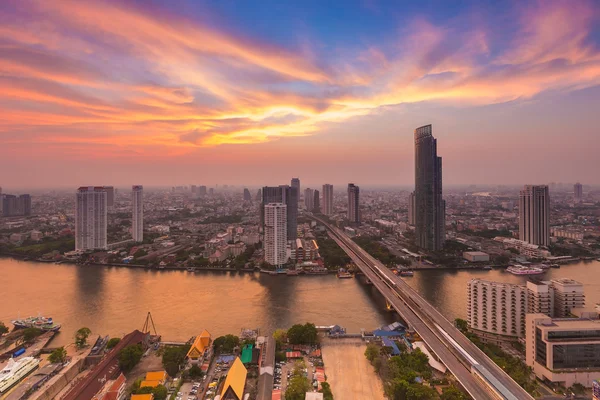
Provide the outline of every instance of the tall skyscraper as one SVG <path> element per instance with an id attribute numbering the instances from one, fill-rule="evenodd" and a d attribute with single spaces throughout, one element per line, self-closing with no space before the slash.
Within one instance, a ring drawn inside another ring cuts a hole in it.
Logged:
<path id="1" fill-rule="evenodd" d="M 199 196 L 203 197 L 207 195 L 207 187 L 202 185 L 198 187 L 198 192 Z"/>
<path id="2" fill-rule="evenodd" d="M 255 197 L 255 201 L 260 202 L 261 202 L 262 198 L 262 193 L 261 189 L 258 189 L 257 193 Z"/>
<path id="3" fill-rule="evenodd" d="M 280 266 L 287 262 L 287 206 L 282 203 L 269 203 L 264 205 L 264 215 L 265 219 L 264 228 L 264 245 L 265 261 L 271 265 Z"/>
<path id="4" fill-rule="evenodd" d="M 243 196 L 244 201 L 250 201 L 252 200 L 251 195 L 248 189 L 244 187 Z"/>
<path id="5" fill-rule="evenodd" d="M 76 197 L 76 211 L 75 216 L 76 220 L 75 229 L 75 250 L 107 249 L 107 193 L 104 187 L 92 187 L 80 187 L 77 192 Z"/>
<path id="6" fill-rule="evenodd" d="M 0 187 L 0 215 L 3 215 L 3 202 L 2 187 Z"/>
<path id="7" fill-rule="evenodd" d="M 287 207 L 287 240 L 295 240 L 297 237 L 297 225 L 298 203 L 298 199 L 299 195 L 296 188 L 286 185 L 282 185 L 277 187 L 263 187 L 262 193 L 261 214 L 261 223 L 264 224 L 264 206 L 270 203 L 284 203 Z"/>
<path id="8" fill-rule="evenodd" d="M 323 214 L 328 215 L 332 215 L 333 213 L 333 185 L 329 184 L 324 184 L 322 188 L 323 194 Z"/>
<path id="9" fill-rule="evenodd" d="M 432 125 L 425 125 L 414 130 L 415 150 L 415 238 L 417 246 L 428 250 L 435 251 L 443 249 L 445 238 L 445 202 L 442 196 L 442 158 L 437 156 L 437 141 L 432 135 Z"/>
<path id="10" fill-rule="evenodd" d="M 143 242 L 143 186 L 139 185 L 133 185 L 132 188 L 132 206 L 133 210 L 132 221 L 132 237 L 134 241 L 139 242 Z"/>
<path id="11" fill-rule="evenodd" d="M 549 198 L 549 190 L 547 185 L 526 185 L 520 193 L 519 208 L 519 239 L 535 245 L 548 246 L 550 242 L 549 211 L 550 207 Z"/>
<path id="12" fill-rule="evenodd" d="M 296 189 L 298 198 L 300 197 L 301 193 L 300 179 L 298 178 L 292 178 L 291 181 L 291 187 L 297 188 Z"/>
<path id="13" fill-rule="evenodd" d="M 6 217 L 15 216 L 27 216 L 31 215 L 31 197 L 29 194 L 25 194 L 18 196 L 6 194 L 0 197 L 2 204 L 2 215 Z"/>
<path id="14" fill-rule="evenodd" d="M 582 203 L 583 201 L 583 185 L 579 183 L 576 183 L 574 186 L 574 199 L 575 203 Z"/>
<path id="15" fill-rule="evenodd" d="M 311 211 L 314 207 L 314 192 L 312 189 L 308 188 L 304 190 L 304 197 L 305 207 L 306 209 Z"/>
<path id="16" fill-rule="evenodd" d="M 104 186 L 104 188 L 107 194 L 107 206 L 109 210 L 113 210 L 114 207 L 115 191 L 113 186 Z"/>
<path id="17" fill-rule="evenodd" d="M 351 223 L 360 224 L 359 196 L 360 191 L 358 186 L 357 186 L 352 183 L 348 183 L 348 211 L 347 218 Z"/>
<path id="18" fill-rule="evenodd" d="M 408 201 L 408 224 L 414 226 L 415 224 L 416 205 L 415 198 L 415 193 L 414 191 L 409 194 Z"/>
<path id="19" fill-rule="evenodd" d="M 313 208 L 312 209 L 313 212 L 319 213 L 321 209 L 320 204 L 320 195 L 319 191 L 315 189 L 314 192 Z"/>

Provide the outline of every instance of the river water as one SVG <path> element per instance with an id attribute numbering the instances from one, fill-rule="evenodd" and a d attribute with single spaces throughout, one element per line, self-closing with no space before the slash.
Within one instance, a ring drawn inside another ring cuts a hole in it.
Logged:
<path id="1" fill-rule="evenodd" d="M 0 258 L 0 320 L 8 324 L 11 319 L 41 314 L 52 317 L 62 324 L 61 334 L 55 338 L 53 344 L 62 345 L 72 343 L 74 331 L 85 325 L 96 334 L 120 335 L 143 327 L 147 312 L 151 312 L 159 334 L 166 340 L 186 340 L 206 328 L 214 335 L 239 332 L 242 327 L 257 328 L 268 332 L 280 327 L 286 328 L 295 323 L 313 322 L 318 325 L 340 324 L 350 332 L 359 332 L 360 328 L 371 329 L 398 319 L 397 315 L 386 311 L 383 300 L 372 286 L 365 286 L 360 279 L 338 279 L 334 276 L 307 276 L 295 277 L 212 272 L 192 273 L 185 271 L 155 271 L 114 267 L 59 265 Z M 476 277 L 503 282 L 526 282 L 527 278 L 515 276 L 501 271 L 464 271 L 421 271 L 406 280 L 429 301 L 451 319 L 466 316 L 466 285 L 469 279 Z M 600 302 L 600 261 L 563 266 L 559 269 L 548 270 L 543 278 L 569 277 L 584 282 L 588 306 Z"/>

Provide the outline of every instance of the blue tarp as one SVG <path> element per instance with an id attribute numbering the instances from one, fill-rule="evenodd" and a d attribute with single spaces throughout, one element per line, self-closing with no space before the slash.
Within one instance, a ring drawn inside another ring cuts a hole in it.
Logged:
<path id="1" fill-rule="evenodd" d="M 375 330 L 373 333 L 375 337 L 401 337 L 402 335 L 403 334 L 397 331 L 376 330 Z"/>
<path id="2" fill-rule="evenodd" d="M 227 362 L 232 362 L 234 361 L 236 357 L 233 355 L 222 355 L 217 358 L 217 362 L 222 362 L 220 363 Z"/>
<path id="3" fill-rule="evenodd" d="M 400 354 L 400 352 L 397 346 L 392 340 L 387 337 L 382 337 L 382 341 L 385 346 L 393 348 L 392 349 L 392 355 L 396 355 Z"/>

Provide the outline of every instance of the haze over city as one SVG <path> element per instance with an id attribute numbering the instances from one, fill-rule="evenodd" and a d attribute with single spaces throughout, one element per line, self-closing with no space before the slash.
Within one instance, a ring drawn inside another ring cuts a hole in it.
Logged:
<path id="1" fill-rule="evenodd" d="M 0 45 L 0 169 L 4 188 L 75 186 L 108 182 L 114 185 L 169 185 L 194 183 L 259 185 L 272 184 L 300 175 L 305 182 L 411 185 L 414 179 L 413 130 L 429 123 L 444 150 L 444 184 L 581 182 L 597 184 L 599 138 L 597 106 L 600 102 L 600 7 L 595 1 L 509 2 L 462 2 L 458 5 L 437 1 L 403 4 L 383 1 L 278 3 L 197 2 L 67 1 L 6 1 L 0 5 L 1 34 Z"/>

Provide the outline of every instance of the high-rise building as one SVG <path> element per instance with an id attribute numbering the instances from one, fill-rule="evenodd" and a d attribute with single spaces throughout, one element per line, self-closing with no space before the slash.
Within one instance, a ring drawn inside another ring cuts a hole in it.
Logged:
<path id="1" fill-rule="evenodd" d="M 107 194 L 107 206 L 109 210 L 113 210 L 114 207 L 115 191 L 113 186 L 104 186 L 104 188 Z"/>
<path id="2" fill-rule="evenodd" d="M 414 226 L 415 224 L 416 205 L 415 198 L 415 193 L 414 191 L 409 194 L 408 201 L 408 224 Z"/>
<path id="3" fill-rule="evenodd" d="M 308 188 L 304 190 L 304 198 L 305 208 L 312 211 L 314 207 L 314 192 L 312 189 Z"/>
<path id="4" fill-rule="evenodd" d="M 2 187 L 0 187 L 0 215 L 3 215 L 3 202 Z"/>
<path id="5" fill-rule="evenodd" d="M 291 187 L 297 188 L 296 189 L 298 198 L 300 197 L 301 193 L 300 179 L 298 178 L 292 178 L 291 181 Z"/>
<path id="6" fill-rule="evenodd" d="M 417 246 L 428 250 L 435 251 L 443 249 L 445 239 L 445 202 L 442 195 L 442 158 L 437 156 L 437 140 L 432 135 L 432 125 L 425 125 L 414 130 L 415 150 L 415 238 Z"/>
<path id="7" fill-rule="evenodd" d="M 551 317 L 562 318 L 569 317 L 573 309 L 585 307 L 585 300 L 584 289 L 582 283 L 566 278 L 562 278 L 549 281 L 531 280 L 527 282 L 528 300 L 528 313 L 537 313 L 547 315 Z"/>
<path id="8" fill-rule="evenodd" d="M 198 187 L 198 192 L 199 196 L 203 197 L 207 195 L 207 187 L 202 185 Z"/>
<path id="9" fill-rule="evenodd" d="M 75 250 L 107 249 L 107 193 L 104 187 L 90 187 L 80 187 L 77 192 L 76 197 L 76 208 L 75 217 L 76 221 L 75 228 Z"/>
<path id="10" fill-rule="evenodd" d="M 526 185 L 520 193 L 519 208 L 519 236 L 520 240 L 533 244 L 543 246 L 548 246 L 550 242 L 549 214 L 550 208 L 549 191 L 547 185 Z"/>
<path id="11" fill-rule="evenodd" d="M 261 189 L 258 189 L 257 193 L 255 197 L 255 201 L 260 202 L 261 202 L 262 198 L 262 193 Z"/>
<path id="12" fill-rule="evenodd" d="M 7 194 L 0 196 L 2 204 L 2 215 L 6 217 L 15 216 L 26 216 L 31 215 L 31 197 L 29 194 L 25 194 L 18 196 Z"/>
<path id="13" fill-rule="evenodd" d="M 579 183 L 576 183 L 574 186 L 574 202 L 577 203 L 582 203 L 583 201 L 583 185 Z"/>
<path id="14" fill-rule="evenodd" d="M 600 321 L 596 312 L 585 312 L 578 318 L 561 318 L 555 319 L 543 314 L 526 314 L 526 363 L 539 379 L 561 384 L 564 387 L 570 387 L 577 382 L 586 387 L 592 387 L 594 380 L 600 379 Z"/>
<path id="15" fill-rule="evenodd" d="M 297 237 L 297 225 L 298 203 L 298 199 L 299 195 L 296 188 L 285 185 L 281 185 L 276 187 L 263 187 L 262 193 L 261 214 L 261 223 L 264 224 L 264 205 L 271 203 L 282 203 L 287 205 L 287 240 L 295 240 Z"/>
<path id="16" fill-rule="evenodd" d="M 359 201 L 360 193 L 359 187 L 352 183 L 348 183 L 348 211 L 347 218 L 351 223 L 360 224 L 360 216 Z"/>
<path id="17" fill-rule="evenodd" d="M 252 200 L 251 195 L 248 189 L 244 187 L 243 196 L 244 201 L 248 201 L 248 202 Z"/>
<path id="18" fill-rule="evenodd" d="M 313 212 L 318 213 L 321 211 L 320 202 L 320 195 L 319 191 L 315 189 L 314 192 L 313 208 L 312 209 Z"/>
<path id="19" fill-rule="evenodd" d="M 333 213 L 333 185 L 329 184 L 324 184 L 322 188 L 323 194 L 323 214 L 328 215 L 332 215 Z"/>
<path id="20" fill-rule="evenodd" d="M 133 185 L 132 188 L 132 206 L 133 210 L 132 221 L 132 237 L 134 241 L 139 242 L 143 242 L 143 185 Z"/>
<path id="21" fill-rule="evenodd" d="M 265 261 L 271 265 L 278 266 L 284 265 L 287 261 L 287 206 L 282 203 L 269 203 L 264 205 L 264 245 Z"/>
<path id="22" fill-rule="evenodd" d="M 476 332 L 484 341 L 491 342 L 513 341 L 525 336 L 525 315 L 527 311 L 527 289 L 525 285 L 494 282 L 478 279 L 472 279 L 468 284 L 468 298 L 467 321 L 470 329 Z"/>

